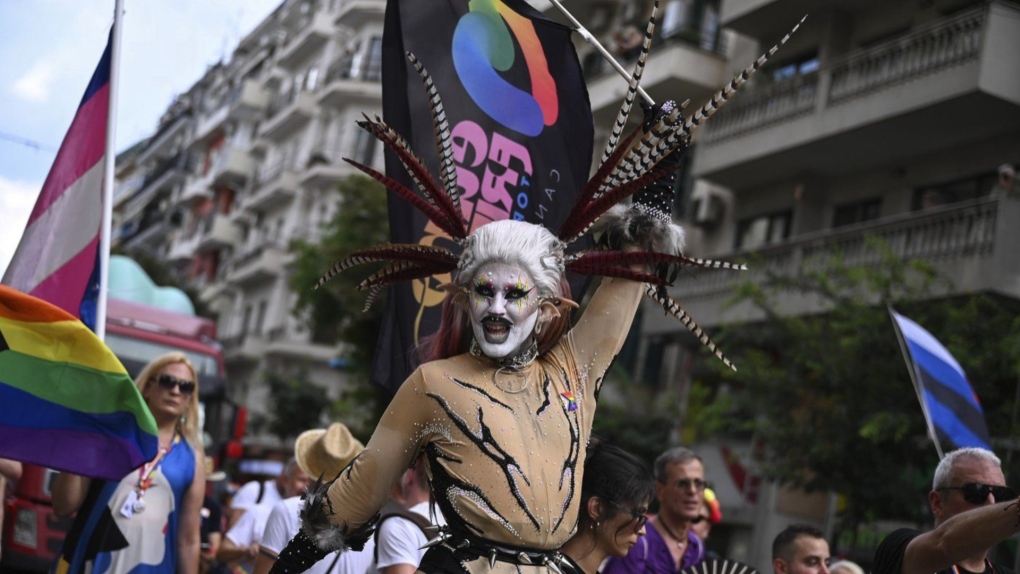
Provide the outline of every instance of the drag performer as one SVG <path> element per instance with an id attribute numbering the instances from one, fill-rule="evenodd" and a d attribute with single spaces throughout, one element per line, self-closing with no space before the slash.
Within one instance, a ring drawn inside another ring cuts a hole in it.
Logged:
<path id="1" fill-rule="evenodd" d="M 430 542 L 419 568 L 422 572 L 518 572 L 540 574 L 559 571 L 563 560 L 556 550 L 575 532 L 585 454 L 600 387 L 628 332 L 643 293 L 650 295 L 705 340 L 721 359 L 721 353 L 664 290 L 680 266 L 725 267 L 729 264 L 683 258 L 683 231 L 672 222 L 669 211 L 672 190 L 648 187 L 670 170 L 655 169 L 665 156 L 685 150 L 692 131 L 724 103 L 768 57 L 764 55 L 693 115 L 684 119 L 681 106 L 663 105 L 640 128 L 621 140 L 651 41 L 651 22 L 630 88 L 600 166 L 557 235 L 540 225 L 510 220 L 489 223 L 469 233 L 461 212 L 449 144 L 449 131 L 441 101 L 423 67 L 409 55 L 429 91 L 443 176 L 437 182 L 398 134 L 377 117 L 360 123 L 399 157 L 420 188 L 421 196 L 370 168 L 350 162 L 417 207 L 453 239 L 461 253 L 438 246 L 385 244 L 354 254 L 336 264 L 319 283 L 357 264 L 383 261 L 389 264 L 360 285 L 374 291 L 395 282 L 451 272 L 439 333 L 427 348 L 427 360 L 402 384 L 365 449 L 334 481 L 311 488 L 302 513 L 302 530 L 281 553 L 272 572 L 300 572 L 331 551 L 361 548 L 393 482 L 423 453 L 433 495 L 449 525 Z M 574 328 L 569 328 L 572 302 L 564 272 L 605 276 Z M 567 245 L 591 230 L 599 240 L 599 250 L 569 254 Z M 632 205 L 617 205 L 634 195 Z"/>

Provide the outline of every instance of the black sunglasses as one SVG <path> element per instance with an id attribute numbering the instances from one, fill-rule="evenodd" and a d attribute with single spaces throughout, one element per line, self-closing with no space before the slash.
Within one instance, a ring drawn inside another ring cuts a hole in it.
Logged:
<path id="1" fill-rule="evenodd" d="M 639 533 L 642 528 L 644 527 L 647 522 L 648 518 L 645 512 L 635 507 L 629 507 L 614 503 L 611 503 L 611 505 L 630 514 L 634 522 L 635 520 L 634 531 L 635 533 Z"/>
<path id="2" fill-rule="evenodd" d="M 989 494 L 993 495 L 995 502 L 1001 502 L 1016 499 L 1018 494 L 1010 487 L 1004 486 L 989 485 L 980 483 L 966 483 L 960 486 L 941 487 L 937 490 L 957 490 L 961 491 L 964 500 L 973 505 L 979 505 L 985 503 Z"/>
<path id="3" fill-rule="evenodd" d="M 191 395 L 196 389 L 196 382 L 179 379 L 168 374 L 161 374 L 154 379 L 158 384 L 162 388 L 169 391 L 173 390 L 175 386 L 179 388 L 181 394 L 186 395 Z"/>
<path id="4" fill-rule="evenodd" d="M 698 492 L 704 491 L 707 487 L 711 487 L 710 483 L 701 479 L 693 479 L 686 478 L 682 479 L 679 479 L 671 484 L 676 487 L 686 491 L 691 489 L 692 487 Z"/>

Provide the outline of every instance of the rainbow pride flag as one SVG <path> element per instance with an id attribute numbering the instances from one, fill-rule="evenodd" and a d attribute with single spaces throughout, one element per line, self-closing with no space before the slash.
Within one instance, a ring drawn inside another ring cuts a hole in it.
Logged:
<path id="1" fill-rule="evenodd" d="M 155 456 L 158 448 L 157 429 L 155 422 L 133 381 L 113 352 L 78 319 L 54 305 L 0 284 L 0 456 L 96 478 L 120 480 L 132 470 Z"/>

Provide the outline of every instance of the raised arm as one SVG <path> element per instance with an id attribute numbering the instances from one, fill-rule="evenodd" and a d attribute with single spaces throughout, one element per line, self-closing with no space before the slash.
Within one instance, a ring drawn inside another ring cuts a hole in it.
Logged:
<path id="1" fill-rule="evenodd" d="M 607 277 L 603 279 L 577 323 L 566 336 L 566 342 L 579 368 L 589 368 L 589 377 L 601 377 L 605 372 L 622 346 L 629 332 L 644 290 L 644 284 L 630 280 Z"/>
<path id="2" fill-rule="evenodd" d="M 407 469 L 431 436 L 424 430 L 431 419 L 431 403 L 425 395 L 427 383 L 420 367 L 402 386 L 386 410 L 364 451 L 348 465 L 326 490 L 312 488 L 303 508 L 301 531 L 280 553 L 271 572 L 301 572 L 331 551 L 361 550 L 370 535 L 375 516 L 388 498 L 390 486 Z"/>
<path id="3" fill-rule="evenodd" d="M 1020 531 L 1020 514 L 1019 503 L 1015 500 L 968 510 L 948 519 L 933 530 L 919 535 L 908 543 L 904 552 L 899 574 L 927 574 L 947 569 L 966 559 L 985 552 L 991 547 Z"/>

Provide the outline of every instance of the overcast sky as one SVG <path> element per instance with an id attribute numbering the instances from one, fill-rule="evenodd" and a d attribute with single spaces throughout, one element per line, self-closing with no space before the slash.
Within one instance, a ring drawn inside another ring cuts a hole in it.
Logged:
<path id="1" fill-rule="evenodd" d="M 114 0 L 0 0 L 0 21 L 4 26 L 0 39 L 0 153 L 0 277 L 5 270 L 21 236 L 30 211 L 104 47 L 113 20 Z M 208 66 L 228 57 L 238 41 L 268 15 L 283 0 L 124 0 L 125 12 L 115 148 L 120 151 L 155 131 L 158 120 L 176 94 L 184 91 L 202 76 Z"/>

